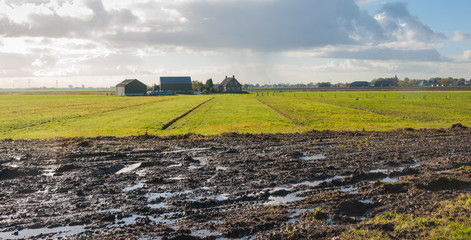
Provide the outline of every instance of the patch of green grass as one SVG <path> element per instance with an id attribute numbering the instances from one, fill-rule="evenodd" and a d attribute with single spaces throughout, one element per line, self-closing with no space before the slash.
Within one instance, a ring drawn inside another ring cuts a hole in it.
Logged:
<path id="1" fill-rule="evenodd" d="M 271 105 L 285 114 L 305 125 L 318 129 L 340 129 L 357 130 L 365 128 L 365 130 L 389 130 L 408 127 L 417 128 L 445 128 L 459 122 L 465 125 L 471 124 L 471 92 L 326 92 L 308 92 L 306 93 L 276 93 L 262 96 L 259 94 L 258 98 Z"/>
<path id="2" fill-rule="evenodd" d="M 183 119 L 177 122 L 168 129 L 168 132 L 176 134 L 189 132 L 201 134 L 216 134 L 224 132 L 247 132 L 251 133 L 270 132 L 290 132 L 297 128 L 289 120 L 285 119 L 266 106 L 260 103 L 254 98 L 247 95 L 216 95 L 213 100 L 205 104 L 191 113 Z"/>
<path id="3" fill-rule="evenodd" d="M 471 92 L 305 92 L 271 92 L 268 96 L 259 94 L 233 95 L 164 96 L 152 97 L 124 97 L 100 95 L 0 95 L 0 138 L 36 138 L 65 137 L 89 137 L 101 135 L 124 136 L 150 133 L 148 134 L 168 135 L 194 133 L 210 135 L 226 132 L 261 133 L 274 133 L 299 132 L 313 130 L 376 130 L 381 131 L 407 127 L 418 128 L 449 128 L 451 124 L 459 122 L 466 126 L 471 126 Z M 215 98 L 173 124 L 166 130 L 161 130 L 162 125 L 181 115 L 199 104 L 213 97 Z"/>
<path id="4" fill-rule="evenodd" d="M 432 211 L 427 213 L 415 214 L 411 213 L 403 214 L 392 212 L 385 213 L 363 223 L 358 227 L 352 228 L 343 234 L 343 238 L 348 239 L 389 239 L 393 238 L 408 239 L 471 239 L 471 218 L 469 213 L 471 212 L 471 194 L 463 194 L 454 201 L 443 201 L 432 207 Z M 386 230 L 381 226 L 392 225 L 392 230 Z"/>
<path id="5" fill-rule="evenodd" d="M 119 136 L 138 135 L 147 133 L 156 134 L 161 132 L 160 127 L 166 122 L 180 115 L 210 97 L 207 96 L 190 96 L 140 97 L 90 96 L 50 96 L 37 99 L 32 96 L 26 96 L 34 98 L 25 100 L 16 107 L 26 109 L 21 111 L 19 115 L 9 113 L 9 125 L 0 125 L 2 130 L 0 136 L 4 138 L 35 138 L 64 137 L 90 137 L 102 135 Z"/>

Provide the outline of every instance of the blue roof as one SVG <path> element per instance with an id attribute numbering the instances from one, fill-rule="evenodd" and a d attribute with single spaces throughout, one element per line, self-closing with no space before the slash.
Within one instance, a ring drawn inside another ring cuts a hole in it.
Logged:
<path id="1" fill-rule="evenodd" d="M 161 85 L 164 84 L 190 84 L 191 86 L 191 77 L 187 76 L 183 77 L 160 77 L 160 81 Z"/>

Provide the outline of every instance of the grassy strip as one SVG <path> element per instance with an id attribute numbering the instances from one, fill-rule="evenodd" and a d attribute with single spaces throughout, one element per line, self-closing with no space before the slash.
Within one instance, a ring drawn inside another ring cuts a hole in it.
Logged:
<path id="1" fill-rule="evenodd" d="M 283 113 L 274 107 L 264 102 L 258 98 L 257 97 L 257 101 L 259 101 L 259 102 L 273 110 L 285 118 L 289 120 L 294 124 L 298 126 L 299 126 L 303 125 L 299 123 L 293 119 Z"/>
<path id="2" fill-rule="evenodd" d="M 260 103 L 253 97 L 249 95 L 222 95 L 215 95 L 215 99 L 189 114 L 184 118 L 172 125 L 165 133 L 176 134 L 192 133 L 210 135 L 228 132 L 261 133 L 292 132 L 295 131 L 305 131 L 310 130 L 302 126 L 297 126 L 268 107 Z"/>
<path id="3" fill-rule="evenodd" d="M 199 104 L 181 115 L 171 120 L 163 125 L 161 129 L 164 130 L 165 130 L 177 121 L 183 118 L 192 112 L 206 103 L 214 99 L 214 97 L 213 97 Z"/>
<path id="4" fill-rule="evenodd" d="M 5 123 L 13 123 L 18 122 L 22 124 L 43 119 L 49 122 L 33 127 L 15 129 L 5 132 L 0 132 L 0 138 L 12 138 L 16 139 L 23 138 L 29 139 L 59 137 L 69 137 L 120 136 L 139 135 L 147 133 L 152 134 L 162 134 L 161 128 L 164 123 L 185 112 L 190 108 L 208 98 L 207 96 L 170 96 L 148 97 L 116 97 L 96 96 L 90 99 L 80 96 L 49 96 L 36 99 L 36 103 L 30 101 L 33 99 L 28 98 L 16 108 L 17 113 L 10 112 L 5 115 L 9 120 Z M 37 105 L 40 110 L 35 110 L 33 106 L 30 111 L 22 111 L 21 108 L 27 108 L 31 105 Z M 4 119 L 0 119 L 0 129 L 5 129 L 1 124 Z M 93 105 L 82 105 L 89 102 Z M 141 104 L 134 107 L 124 107 Z M 67 105 L 61 109 L 61 105 Z M 1 96 L 0 105 L 2 105 Z"/>
<path id="5" fill-rule="evenodd" d="M 269 96 L 260 94 L 230 95 L 220 94 L 214 95 L 151 97 L 124 97 L 96 95 L 85 96 L 79 95 L 0 95 L 0 138 L 31 138 L 70 137 L 80 136 L 87 137 L 102 135 L 125 136 L 145 133 L 169 135 L 190 133 L 207 134 L 218 134 L 226 132 L 265 133 L 275 133 L 298 132 L 313 130 L 391 130 L 399 128 L 447 128 L 456 123 L 461 123 L 466 126 L 471 126 L 471 92 L 304 92 L 294 92 L 286 93 L 271 92 Z M 186 114 L 189 109 L 212 97 L 215 99 Z M 185 117 L 173 122 L 162 131 L 162 126 L 178 116 L 186 113 Z"/>
<path id="6" fill-rule="evenodd" d="M 347 239 L 471 239 L 471 194 L 463 194 L 454 201 L 443 201 L 434 205 L 428 214 L 413 214 L 411 213 L 403 214 L 392 212 L 385 213 L 361 224 L 360 226 L 351 228 L 343 234 L 342 238 Z"/>

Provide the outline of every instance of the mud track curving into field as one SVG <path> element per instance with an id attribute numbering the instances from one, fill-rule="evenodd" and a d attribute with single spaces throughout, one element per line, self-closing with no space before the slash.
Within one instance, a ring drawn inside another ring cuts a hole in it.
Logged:
<path id="1" fill-rule="evenodd" d="M 281 116 L 287 119 L 293 123 L 293 124 L 299 126 L 301 126 L 304 125 L 296 121 L 280 111 L 280 110 L 277 109 L 271 105 L 267 103 L 266 103 L 260 99 L 258 98 L 256 98 L 258 102 L 259 101 L 262 104 L 268 107 L 277 113 Z"/>
<path id="2" fill-rule="evenodd" d="M 171 126 L 172 125 L 179 120 L 183 118 L 203 105 L 210 101 L 214 99 L 214 97 L 211 98 L 201 103 L 194 107 L 177 117 L 171 120 L 164 124 L 163 125 L 161 129 L 164 130 L 165 130 Z"/>
<path id="3" fill-rule="evenodd" d="M 122 138 L 110 137 L 34 140 L 0 140 L 0 239 L 33 238 L 107 239 L 111 237 L 161 239 L 270 239 L 295 238 L 330 239 L 340 236 L 347 229 L 386 211 L 406 212 L 415 211 L 427 211 L 427 207 L 441 200 L 454 198 L 471 190 L 471 131 L 457 125 L 453 128 L 433 130 L 401 130 L 386 132 L 350 132 L 316 131 L 294 134 L 263 134 L 257 135 L 232 133 L 211 137 L 191 134 L 171 137 L 142 136 Z M 308 227 L 314 218 L 318 227 Z M 291 229 L 297 229 L 295 236 Z"/>

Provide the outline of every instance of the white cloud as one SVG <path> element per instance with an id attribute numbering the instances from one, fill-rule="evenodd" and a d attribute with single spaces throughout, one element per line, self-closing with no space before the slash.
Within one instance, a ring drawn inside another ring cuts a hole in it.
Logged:
<path id="1" fill-rule="evenodd" d="M 377 1 L 375 0 L 355 0 L 355 3 L 360 6 L 367 4 L 371 2 Z"/>
<path id="2" fill-rule="evenodd" d="M 456 30 L 454 33 L 454 35 L 450 37 L 450 40 L 455 41 L 466 41 L 470 39 L 470 37 L 469 33 L 462 31 Z"/>
<path id="3" fill-rule="evenodd" d="M 463 56 L 464 60 L 471 60 L 471 50 L 468 50 L 464 51 L 464 52 Z"/>
<path id="4" fill-rule="evenodd" d="M 428 68 L 430 62 L 437 63 L 450 60 L 437 51 L 446 40 L 465 41 L 469 39 L 469 33 L 456 30 L 453 36 L 446 36 L 433 30 L 410 13 L 406 3 L 387 3 L 373 16 L 360 7 L 376 0 L 299 0 L 295 1 L 275 0 L 124 0 L 120 1 L 108 0 L 2 0 L 0 4 L 0 55 L 17 59 L 19 64 L 0 61 L 0 71 L 2 77 L 27 76 L 120 76 L 136 74 L 149 75 L 168 72 L 191 71 L 201 76 L 205 73 L 230 74 L 223 71 L 244 72 L 265 79 L 272 79 L 284 74 L 280 68 L 274 68 L 269 56 L 285 58 L 297 58 L 307 62 L 313 59 L 335 59 L 306 70 L 328 72 L 335 68 L 342 72 L 391 71 L 396 69 L 391 62 L 406 62 L 413 66 L 417 62 Z M 182 59 L 172 63 L 178 67 L 168 65 L 164 56 Z M 194 56 L 206 59 L 205 65 L 198 60 L 192 62 L 186 59 L 198 59 Z M 471 53 L 465 52 L 460 60 L 469 60 Z M 246 59 L 244 63 L 234 64 L 238 59 Z M 216 71 L 218 64 L 223 67 Z M 397 67 L 405 71 L 406 67 Z M 220 60 L 211 62 L 212 58 Z"/>

